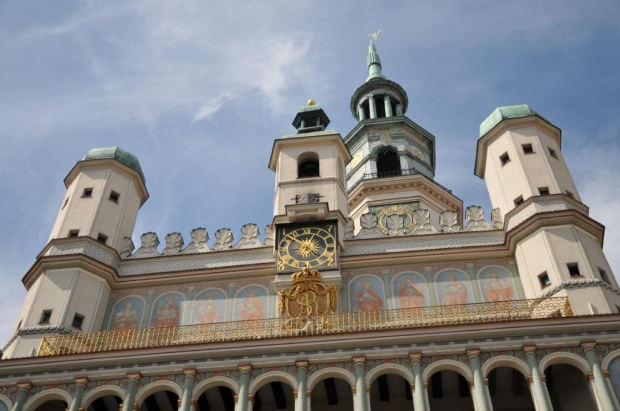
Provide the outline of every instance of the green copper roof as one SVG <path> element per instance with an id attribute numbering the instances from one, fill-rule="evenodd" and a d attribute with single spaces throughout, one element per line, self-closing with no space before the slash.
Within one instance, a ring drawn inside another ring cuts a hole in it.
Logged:
<path id="1" fill-rule="evenodd" d="M 369 76 L 366 80 L 366 82 L 374 78 L 386 78 L 381 72 L 381 64 L 379 55 L 376 50 L 375 44 L 369 44 L 369 51 L 367 60 L 367 64 L 369 72 Z"/>
<path id="2" fill-rule="evenodd" d="M 146 181 L 138 159 L 135 155 L 119 147 L 107 147 L 105 148 L 95 148 L 90 150 L 86 155 L 83 160 L 110 159 L 114 159 L 136 171 L 139 173 L 144 184 Z"/>
<path id="3" fill-rule="evenodd" d="M 480 132 L 479 136 L 482 137 L 492 129 L 504 119 L 525 117 L 532 116 L 537 116 L 550 123 L 549 121 L 525 104 L 511 106 L 499 107 L 494 110 L 480 125 Z"/>

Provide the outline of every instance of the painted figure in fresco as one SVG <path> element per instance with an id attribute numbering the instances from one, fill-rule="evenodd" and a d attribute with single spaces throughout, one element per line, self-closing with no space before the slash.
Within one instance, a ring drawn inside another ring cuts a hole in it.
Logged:
<path id="1" fill-rule="evenodd" d="M 114 317 L 113 323 L 112 330 L 123 330 L 134 329 L 138 328 L 138 321 L 137 314 L 133 307 L 133 302 L 126 302 L 122 310 L 117 313 Z"/>
<path id="2" fill-rule="evenodd" d="M 357 303 L 360 311 L 370 312 L 373 311 L 377 311 L 381 309 L 383 304 L 383 301 L 371 287 L 371 283 L 368 279 L 362 282 L 362 289 L 358 292 L 357 299 Z"/>
<path id="3" fill-rule="evenodd" d="M 506 280 L 505 278 L 499 276 L 499 273 L 494 270 L 490 272 L 490 278 L 486 282 L 487 290 L 484 294 L 485 300 L 491 302 L 506 301 L 510 300 L 514 292 L 513 288 L 511 286 Z"/>
<path id="4" fill-rule="evenodd" d="M 404 282 L 398 293 L 398 297 L 400 301 L 400 308 L 408 308 L 423 307 L 425 298 L 423 293 L 419 286 L 414 283 L 412 277 L 407 277 Z"/>
<path id="5" fill-rule="evenodd" d="M 216 305 L 214 301 L 215 297 L 214 294 L 210 293 L 211 294 L 207 294 L 206 299 L 197 302 L 198 305 L 197 310 L 196 319 L 198 324 L 210 323 L 214 323 L 219 321 L 220 317 L 220 312 L 219 314 L 220 307 Z"/>
<path id="6" fill-rule="evenodd" d="M 245 300 L 240 307 L 240 311 L 239 315 L 241 320 L 249 320 L 264 319 L 264 307 L 262 302 L 260 298 L 256 297 L 256 291 L 252 289 L 248 291 L 248 296 Z"/>
<path id="7" fill-rule="evenodd" d="M 155 316 L 154 327 L 166 327 L 177 326 L 179 322 L 180 316 L 180 311 L 178 307 L 174 302 L 174 298 L 171 296 L 166 297 L 166 303 L 159 308 Z"/>
<path id="8" fill-rule="evenodd" d="M 457 304 L 466 304 L 468 301 L 468 292 L 466 286 L 460 281 L 457 278 L 454 274 L 450 274 L 448 283 L 443 286 L 443 291 L 444 295 L 441 303 L 448 305 Z"/>

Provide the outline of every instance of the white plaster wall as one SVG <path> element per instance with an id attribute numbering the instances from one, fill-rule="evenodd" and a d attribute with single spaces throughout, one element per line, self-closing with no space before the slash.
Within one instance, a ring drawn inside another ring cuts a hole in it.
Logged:
<path id="1" fill-rule="evenodd" d="M 574 194 L 575 199 L 581 201 L 581 199 L 564 158 L 560 150 L 561 150 L 555 139 L 548 134 L 541 130 L 537 130 L 537 133 L 540 138 L 541 144 L 543 146 L 542 150 L 549 164 L 549 166 L 555 176 L 557 183 L 560 188 L 561 192 L 566 193 L 566 189 L 570 191 Z M 553 158 L 550 156 L 548 148 L 555 150 L 558 159 Z"/>
<path id="2" fill-rule="evenodd" d="M 558 271 L 556 263 L 549 245 L 547 233 L 542 230 L 537 231 L 518 243 L 515 252 L 515 256 L 526 298 L 538 298 L 545 288 L 541 287 L 538 276 L 546 270 L 552 285 L 561 283 L 561 275 Z"/>

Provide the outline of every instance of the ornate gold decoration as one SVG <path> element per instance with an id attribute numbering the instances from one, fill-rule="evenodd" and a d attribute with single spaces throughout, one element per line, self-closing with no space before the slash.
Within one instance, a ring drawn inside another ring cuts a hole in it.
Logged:
<path id="1" fill-rule="evenodd" d="M 195 368 L 187 368 L 189 369 L 184 369 L 183 372 L 185 376 L 190 376 L 195 377 L 197 372 Z"/>
<path id="2" fill-rule="evenodd" d="M 77 385 L 82 385 L 86 386 L 88 383 L 89 382 L 88 378 L 84 377 L 78 377 L 74 379 L 74 383 Z"/>
<path id="3" fill-rule="evenodd" d="M 530 352 L 535 353 L 536 351 L 536 346 L 534 345 L 524 345 L 522 348 L 525 353 L 529 353 Z"/>
<path id="4" fill-rule="evenodd" d="M 596 346 L 596 342 L 592 341 L 588 341 L 587 342 L 583 342 L 582 341 L 581 348 L 585 350 L 589 350 L 590 349 L 595 350 Z"/>
<path id="5" fill-rule="evenodd" d="M 305 269 L 292 275 L 292 288 L 278 291 L 278 304 L 280 313 L 292 318 L 303 318 L 334 313 L 337 307 L 337 289 L 335 285 L 326 285 L 322 283 L 320 273 L 317 271 Z"/>
<path id="6" fill-rule="evenodd" d="M 337 253 L 336 226 L 333 222 L 301 226 L 282 226 L 278 228 L 277 235 L 277 255 L 276 267 L 278 272 L 288 272 L 305 268 L 337 268 Z"/>
<path id="7" fill-rule="evenodd" d="M 139 381 L 141 378 L 142 377 L 140 373 L 138 372 L 134 373 L 127 373 L 127 379 L 131 381 L 133 380 L 135 381 Z"/>
<path id="8" fill-rule="evenodd" d="M 251 364 L 247 364 L 243 365 L 239 365 L 238 367 L 238 369 L 241 373 L 246 372 L 251 373 L 252 369 L 252 368 Z"/>
<path id="9" fill-rule="evenodd" d="M 469 349 L 465 351 L 468 358 L 474 356 L 479 356 L 480 354 L 480 349 Z"/>
<path id="10" fill-rule="evenodd" d="M 411 228 L 415 226 L 415 219 L 413 215 L 414 212 L 419 209 L 419 205 L 418 201 L 413 203 L 401 204 L 396 204 L 384 206 L 371 207 L 370 212 L 374 213 L 377 217 L 377 227 L 383 234 L 388 234 L 389 230 L 387 226 L 387 218 L 392 215 L 402 216 L 404 220 L 403 223 L 403 228 Z"/>
<path id="11" fill-rule="evenodd" d="M 30 391 L 32 388 L 32 386 L 30 382 L 21 382 L 16 384 L 17 389 L 20 390 Z"/>
<path id="12" fill-rule="evenodd" d="M 337 334 L 405 329 L 414 329 L 420 327 L 443 327 L 451 325 L 466 325 L 486 323 L 509 322 L 515 320 L 532 320 L 575 316 L 568 297 L 550 298 L 437 306 L 367 312 L 330 313 L 321 315 L 290 318 L 270 318 L 259 320 L 240 321 L 116 331 L 107 331 L 92 333 L 71 334 L 43 337 L 37 356 L 51 356 L 84 353 L 92 353 L 174 346 L 268 339 L 331 334 Z M 127 375 L 130 380 L 134 374 L 138 380 L 140 374 L 133 373 Z"/>
<path id="13" fill-rule="evenodd" d="M 351 168 L 355 168 L 362 160 L 364 156 L 362 151 L 360 150 L 354 155 L 350 163 L 351 167 Z"/>

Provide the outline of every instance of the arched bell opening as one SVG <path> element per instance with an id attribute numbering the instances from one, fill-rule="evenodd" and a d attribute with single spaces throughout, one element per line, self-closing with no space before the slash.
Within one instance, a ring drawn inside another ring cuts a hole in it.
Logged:
<path id="1" fill-rule="evenodd" d="M 553 364 L 545 369 L 546 384 L 552 403 L 553 409 L 567 411 L 594 410 L 598 408 L 586 381 L 586 376 L 579 369 L 572 365 L 566 364 Z"/>
<path id="2" fill-rule="evenodd" d="M 165 390 L 154 392 L 144 400 L 139 409 L 141 411 L 178 411 L 178 402 L 179 398 L 177 394 L 171 391 Z"/>
<path id="3" fill-rule="evenodd" d="M 474 405 L 468 381 L 461 375 L 454 371 L 444 370 L 435 373 L 430 377 L 428 387 L 428 398 L 431 411 L 440 410 L 474 411 Z"/>
<path id="4" fill-rule="evenodd" d="M 496 368 L 489 372 L 488 377 L 488 388 L 493 408 L 494 411 L 510 411 L 516 409 L 526 411 L 535 411 L 535 406 L 525 376 L 516 369 L 509 367 L 502 366 Z"/>
<path id="5" fill-rule="evenodd" d="M 402 174 L 401 169 L 399 157 L 397 152 L 391 149 L 387 149 L 378 153 L 376 159 L 377 173 L 377 177 L 381 178 L 398 176 Z"/>
<path id="6" fill-rule="evenodd" d="M 381 410 L 383 406 L 389 409 L 400 410 L 411 410 L 413 407 L 413 403 L 410 383 L 406 379 L 399 375 L 391 374 L 385 374 L 379 376 L 371 383 L 370 396 L 371 409 Z"/>
<path id="7" fill-rule="evenodd" d="M 318 155 L 315 153 L 304 153 L 298 157 L 298 178 L 305 178 L 318 177 L 320 176 L 319 161 Z"/>
<path id="8" fill-rule="evenodd" d="M 208 389 L 199 396 L 197 400 L 197 407 L 199 410 L 222 411 L 234 411 L 235 407 L 234 393 L 230 388 L 223 386 L 216 386 Z"/>
<path id="9" fill-rule="evenodd" d="M 311 393 L 311 411 L 353 411 L 353 395 L 351 387 L 349 383 L 341 378 L 330 377 L 322 380 L 315 385 Z"/>

